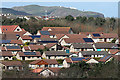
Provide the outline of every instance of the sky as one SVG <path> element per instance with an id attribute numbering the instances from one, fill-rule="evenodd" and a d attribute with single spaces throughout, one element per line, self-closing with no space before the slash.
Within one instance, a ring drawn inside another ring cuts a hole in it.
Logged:
<path id="1" fill-rule="evenodd" d="M 87 1 L 89 2 L 85 1 L 87 2 L 68 2 L 70 1 L 66 2 L 9 2 L 5 1 L 7 2 L 2 2 L 2 7 L 6 8 L 10 8 L 15 6 L 19 6 L 32 5 L 48 6 L 57 6 L 72 7 L 77 8 L 79 10 L 84 11 L 82 10 L 87 11 L 91 11 L 98 12 L 104 14 L 105 17 L 118 17 L 118 2 L 111 2 L 113 1 L 109 2 L 110 1 L 106 2 L 97 2 L 91 1 L 93 2 Z"/>

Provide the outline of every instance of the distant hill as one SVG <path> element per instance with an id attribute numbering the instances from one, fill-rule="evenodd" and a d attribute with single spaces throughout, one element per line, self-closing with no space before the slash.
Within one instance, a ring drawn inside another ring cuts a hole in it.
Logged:
<path id="1" fill-rule="evenodd" d="M 75 17 L 78 16 L 94 17 L 104 17 L 104 15 L 100 13 L 87 11 L 81 11 L 76 9 L 63 7 L 55 6 L 50 7 L 35 5 L 26 5 L 28 6 L 23 6 L 13 7 L 12 9 L 19 12 L 20 11 L 21 12 L 25 12 L 27 14 L 31 14 L 37 16 L 47 15 L 46 14 L 46 12 L 48 16 L 56 16 L 63 17 L 69 15 L 71 15 Z M 16 11 L 15 14 L 18 14 Z"/>
<path id="2" fill-rule="evenodd" d="M 26 12 L 18 11 L 17 11 L 10 8 L 0 8 L 0 13 L 7 14 L 7 13 L 15 15 L 32 15 L 27 13 Z M 2 12 L 1 13 L 1 11 L 2 11 Z"/>

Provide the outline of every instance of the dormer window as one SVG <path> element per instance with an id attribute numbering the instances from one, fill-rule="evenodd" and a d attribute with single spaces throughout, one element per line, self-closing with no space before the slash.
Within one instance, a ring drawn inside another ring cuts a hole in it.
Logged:
<path id="1" fill-rule="evenodd" d="M 7 32 L 7 29 L 6 30 Z"/>
<path id="2" fill-rule="evenodd" d="M 3 28 L 3 30 L 4 30 L 4 29 Z"/>

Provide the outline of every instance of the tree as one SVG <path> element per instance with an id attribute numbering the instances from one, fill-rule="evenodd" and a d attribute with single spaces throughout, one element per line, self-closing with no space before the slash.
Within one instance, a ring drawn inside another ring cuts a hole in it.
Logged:
<path id="1" fill-rule="evenodd" d="M 116 20 L 114 19 L 116 18 L 111 18 L 109 19 L 110 25 L 109 25 L 111 29 L 112 27 L 112 31 L 114 29 Z"/>
<path id="2" fill-rule="evenodd" d="M 69 15 L 64 18 L 69 21 L 73 21 L 74 19 L 75 18 L 71 15 Z"/>
<path id="3" fill-rule="evenodd" d="M 27 46 L 31 43 L 29 42 L 27 42 L 23 45 Z"/>

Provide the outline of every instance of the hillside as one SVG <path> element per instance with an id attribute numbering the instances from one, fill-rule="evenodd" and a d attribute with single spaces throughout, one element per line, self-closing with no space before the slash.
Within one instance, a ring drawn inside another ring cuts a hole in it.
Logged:
<path id="1" fill-rule="evenodd" d="M 75 9 L 73 9 L 64 7 L 54 6 L 50 7 L 35 5 L 26 5 L 28 6 L 23 6 L 13 7 L 12 9 L 16 10 L 17 11 L 22 11 L 27 13 L 30 14 L 37 16 L 45 15 L 47 12 L 47 15 L 52 16 L 58 16 L 63 17 L 69 15 L 71 15 L 75 17 L 78 16 L 82 16 L 91 17 L 89 16 L 94 17 L 104 17 L 104 15 L 100 13 L 95 12 L 83 11 L 85 12 Z"/>
<path id="2" fill-rule="evenodd" d="M 8 8 L 0 8 L 0 14 L 2 10 L 3 15 L 4 14 L 8 14 L 7 13 L 15 15 L 31 15 L 25 12 L 19 11 L 18 11 Z"/>

